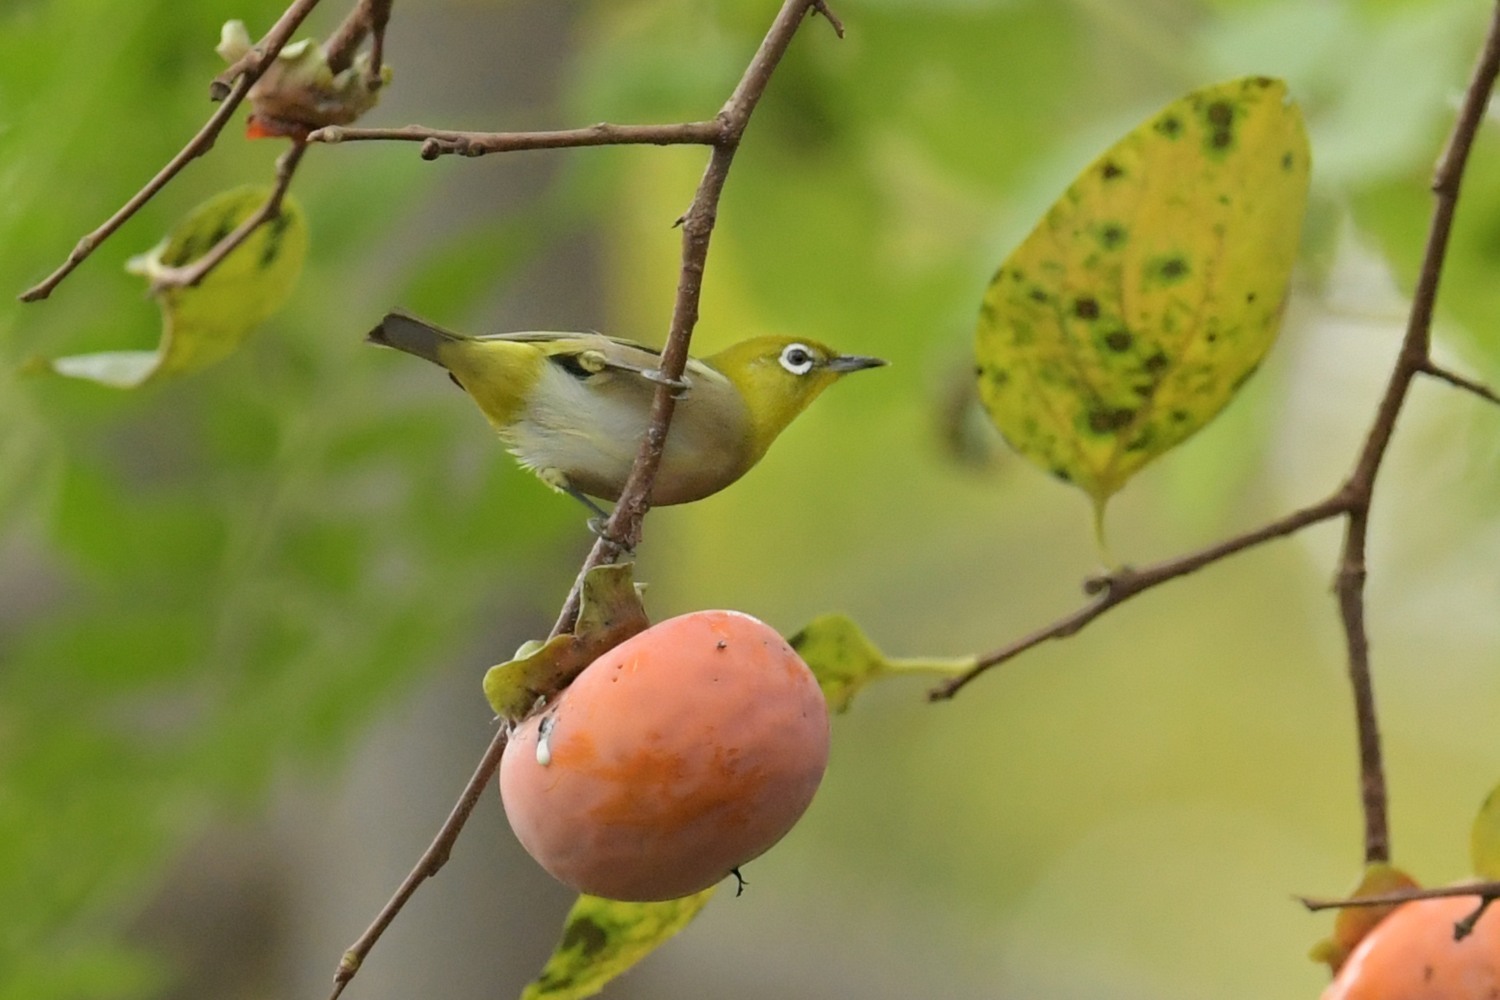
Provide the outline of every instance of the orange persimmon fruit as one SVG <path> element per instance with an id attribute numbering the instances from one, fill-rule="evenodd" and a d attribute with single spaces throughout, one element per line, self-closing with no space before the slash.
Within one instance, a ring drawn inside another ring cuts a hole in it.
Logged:
<path id="1" fill-rule="evenodd" d="M 1322 996 L 1322 1000 L 1483 1000 L 1500 996 L 1500 910 L 1481 915 L 1472 933 L 1461 940 L 1454 940 L 1454 925 L 1474 911 L 1478 901 L 1474 896 L 1414 900 L 1400 905 L 1363 938 Z"/>
<path id="2" fill-rule="evenodd" d="M 578 891 L 621 901 L 655 901 L 683 897 L 711 886 L 782 839 L 808 807 L 826 769 L 829 747 L 829 719 L 825 700 L 809 668 L 774 630 L 751 616 L 731 611 L 700 611 L 660 622 L 598 658 L 548 707 L 516 727 L 505 750 L 499 775 L 506 814 L 521 845 L 553 876 Z"/>

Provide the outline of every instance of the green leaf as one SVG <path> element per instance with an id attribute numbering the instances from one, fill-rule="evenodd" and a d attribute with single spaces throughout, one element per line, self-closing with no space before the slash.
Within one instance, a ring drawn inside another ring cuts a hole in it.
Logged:
<path id="1" fill-rule="evenodd" d="M 1474 872 L 1478 877 L 1488 880 L 1500 880 L 1500 786 L 1496 786 L 1485 800 L 1475 818 L 1471 831 L 1471 861 Z"/>
<path id="2" fill-rule="evenodd" d="M 286 197 L 278 216 L 259 226 L 194 287 L 169 287 L 155 293 L 163 314 L 163 335 L 156 350 L 109 351 L 57 358 L 42 364 L 56 373 L 123 389 L 135 388 L 156 379 L 191 373 L 226 358 L 249 334 L 285 304 L 301 272 L 307 251 L 307 230 L 302 210 L 292 198 Z M 245 186 L 222 193 L 198 206 L 154 249 L 127 262 L 126 269 L 153 282 L 169 271 L 199 259 L 263 205 L 272 191 L 267 187 Z"/>
<path id="3" fill-rule="evenodd" d="M 844 712 L 858 691 L 867 684 L 883 677 L 917 674 L 951 676 L 961 674 L 974 666 L 975 657 L 943 658 L 890 658 L 881 653 L 852 620 L 840 614 L 826 614 L 815 619 L 788 640 L 816 677 L 832 712 Z"/>
<path id="4" fill-rule="evenodd" d="M 532 640 L 522 645 L 514 659 L 490 668 L 483 681 L 484 693 L 498 716 L 515 722 L 524 718 L 540 699 L 554 695 L 600 655 L 649 626 L 632 574 L 633 563 L 597 566 L 587 574 L 581 594 L 579 617 L 572 633 L 559 635 L 544 643 Z"/>
<path id="5" fill-rule="evenodd" d="M 713 886 L 696 894 L 666 902 L 627 903 L 582 894 L 568 914 L 562 939 L 536 980 L 524 989 L 521 1000 L 576 1000 L 597 994 L 610 980 L 623 973 L 686 926 L 702 909 L 718 887 Z"/>
<path id="6" fill-rule="evenodd" d="M 1310 156 L 1301 114 L 1278 79 L 1247 77 L 1194 91 L 1141 124 L 1086 169 L 997 271 L 983 301 L 976 337 L 977 375 L 984 405 L 1007 440 L 1030 460 L 1088 492 L 1100 518 L 1104 504 L 1137 470 L 1208 423 L 1255 370 L 1277 333 L 1305 210 Z"/>

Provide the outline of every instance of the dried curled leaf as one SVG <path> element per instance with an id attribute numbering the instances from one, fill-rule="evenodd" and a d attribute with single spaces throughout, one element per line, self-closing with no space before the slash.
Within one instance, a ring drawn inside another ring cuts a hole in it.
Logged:
<path id="1" fill-rule="evenodd" d="M 379 80 L 369 79 L 369 52 L 361 52 L 349 67 L 333 74 L 323 48 L 310 39 L 303 39 L 282 48 L 276 58 L 246 94 L 252 109 L 251 136 L 302 135 L 325 125 L 349 125 L 375 106 L 383 85 L 391 79 L 390 67 L 382 64 Z M 245 55 L 253 45 L 243 21 L 231 20 L 224 25 L 216 52 L 231 65 Z"/>
<path id="2" fill-rule="evenodd" d="M 153 380 L 191 373 L 223 359 L 237 349 L 253 330 L 283 306 L 297 283 L 305 260 L 308 240 L 306 222 L 299 205 L 289 196 L 283 200 L 279 215 L 259 226 L 194 287 L 167 287 L 155 292 L 162 312 L 163 334 L 156 350 L 112 351 L 62 357 L 38 364 L 57 373 L 119 388 L 135 388 Z M 222 193 L 196 207 L 162 242 L 145 254 L 129 259 L 127 271 L 146 277 L 154 287 L 160 277 L 197 260 L 263 206 L 272 191 L 269 187 L 245 186 Z"/>
<path id="3" fill-rule="evenodd" d="M 1007 440 L 1030 460 L 1090 494 L 1097 511 L 1144 464 L 1178 444 L 1213 419 L 1256 368 L 1277 334 L 1298 244 L 1308 188 L 1310 153 L 1301 115 L 1280 80 L 1251 76 L 1197 90 L 1168 106 L 1119 141 L 1082 173 L 996 273 L 983 301 L 976 337 L 977 376 L 984 405 Z"/>
<path id="4" fill-rule="evenodd" d="M 664 902 L 626 903 L 582 894 L 568 914 L 562 939 L 537 979 L 526 987 L 521 1000 L 577 1000 L 597 994 L 610 980 L 623 973 L 685 927 L 700 912 L 717 889 L 717 885 L 690 896 Z"/>
<path id="5" fill-rule="evenodd" d="M 869 640 L 852 620 L 841 614 L 825 614 L 815 619 L 787 641 L 814 673 L 832 712 L 845 712 L 857 692 L 870 682 L 885 677 L 911 674 L 957 676 L 973 668 L 976 660 L 972 657 L 948 658 L 891 658 L 886 656 Z"/>
<path id="6" fill-rule="evenodd" d="M 522 645 L 514 659 L 488 669 L 483 682 L 485 694 L 497 716 L 514 722 L 525 718 L 540 700 L 555 695 L 600 655 L 649 626 L 633 577 L 630 562 L 596 567 L 588 572 L 581 592 L 579 617 L 572 633 L 557 636 L 544 643 L 533 640 Z"/>

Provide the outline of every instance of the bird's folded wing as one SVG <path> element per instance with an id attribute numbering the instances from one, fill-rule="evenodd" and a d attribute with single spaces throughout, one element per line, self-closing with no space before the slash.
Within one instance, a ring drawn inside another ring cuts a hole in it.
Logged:
<path id="1" fill-rule="evenodd" d="M 633 376 L 652 383 L 661 383 L 661 354 L 659 350 L 630 340 L 588 333 L 525 332 L 484 336 L 476 339 L 489 341 L 502 340 L 530 343 L 542 347 L 550 361 L 579 378 L 583 378 L 606 371 Z M 695 359 L 689 359 L 683 378 L 690 386 L 699 378 L 713 383 L 726 381 L 722 375 Z"/>

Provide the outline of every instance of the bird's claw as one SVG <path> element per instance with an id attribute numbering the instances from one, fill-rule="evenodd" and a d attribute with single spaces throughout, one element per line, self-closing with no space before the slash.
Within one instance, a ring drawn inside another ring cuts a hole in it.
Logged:
<path id="1" fill-rule="evenodd" d="M 645 369 L 641 371 L 642 377 L 657 384 L 667 386 L 673 390 L 674 397 L 680 399 L 686 396 L 690 389 L 690 384 L 684 380 L 668 378 L 660 369 Z"/>
<path id="2" fill-rule="evenodd" d="M 625 553 L 633 553 L 633 547 L 627 541 L 609 533 L 607 519 L 603 517 L 592 517 L 586 522 L 588 530 L 597 538 L 609 543 Z"/>

